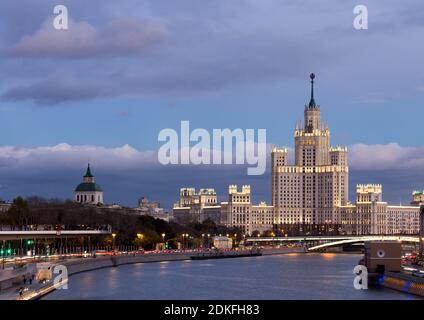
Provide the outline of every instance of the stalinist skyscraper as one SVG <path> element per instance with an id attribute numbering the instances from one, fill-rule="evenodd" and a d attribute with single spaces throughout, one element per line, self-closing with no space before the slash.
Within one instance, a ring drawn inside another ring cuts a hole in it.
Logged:
<path id="1" fill-rule="evenodd" d="M 321 113 L 320 106 L 316 104 L 314 96 L 314 83 L 315 75 L 311 73 L 311 97 L 309 103 L 304 110 L 304 123 L 297 124 L 294 134 L 295 140 L 295 165 L 289 165 L 288 160 L 287 149 L 272 148 L 272 200 L 275 211 L 275 223 L 280 224 L 335 224 L 340 223 L 336 213 L 338 207 L 346 204 L 348 200 L 348 171 L 347 148 L 343 147 L 332 148 L 330 144 L 330 131 L 327 125 L 321 124 Z"/>

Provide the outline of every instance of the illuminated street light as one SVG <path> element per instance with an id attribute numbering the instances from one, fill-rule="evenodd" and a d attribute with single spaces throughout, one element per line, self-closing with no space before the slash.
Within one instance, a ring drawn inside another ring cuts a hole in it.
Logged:
<path id="1" fill-rule="evenodd" d="M 112 247 L 113 245 L 113 250 L 115 253 L 115 238 L 117 234 L 116 233 L 112 233 L 113 242 Z"/>

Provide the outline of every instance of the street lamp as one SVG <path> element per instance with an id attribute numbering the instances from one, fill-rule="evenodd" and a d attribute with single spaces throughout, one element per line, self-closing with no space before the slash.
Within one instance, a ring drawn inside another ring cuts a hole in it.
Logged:
<path id="1" fill-rule="evenodd" d="M 166 234 L 164 233 L 162 233 L 161 236 L 162 236 L 163 248 L 162 250 L 165 249 L 165 238 Z"/>
<path id="2" fill-rule="evenodd" d="M 139 233 L 137 233 L 137 237 L 140 242 L 143 240 L 144 236 L 143 234 Z M 139 246 L 138 250 L 140 248 Z"/>
<path id="3" fill-rule="evenodd" d="M 117 234 L 116 233 L 112 233 L 113 242 L 112 247 L 113 245 L 113 251 L 115 251 L 115 238 Z"/>
<path id="4" fill-rule="evenodd" d="M 185 248 L 185 235 L 183 232 L 182 237 L 182 245 L 184 251 Z"/>

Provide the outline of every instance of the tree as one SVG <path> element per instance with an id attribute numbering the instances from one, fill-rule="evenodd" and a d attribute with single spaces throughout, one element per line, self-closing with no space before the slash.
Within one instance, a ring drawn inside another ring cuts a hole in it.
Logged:
<path id="1" fill-rule="evenodd" d="M 18 196 L 18 197 L 14 199 L 11 208 L 9 209 L 7 213 L 10 218 L 10 219 L 15 225 L 19 225 L 22 226 L 31 224 L 33 221 L 32 217 L 30 213 L 27 201 L 25 200 L 20 196 Z"/>

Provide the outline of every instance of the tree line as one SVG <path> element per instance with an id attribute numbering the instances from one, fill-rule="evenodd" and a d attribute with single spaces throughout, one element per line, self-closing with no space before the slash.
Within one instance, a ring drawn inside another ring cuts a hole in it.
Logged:
<path id="1" fill-rule="evenodd" d="M 146 215 L 137 215 L 131 209 L 119 208 L 105 208 L 83 205 L 70 200 L 45 199 L 37 196 L 25 198 L 19 196 L 14 199 L 10 209 L 4 213 L 0 213 L 0 225 L 21 229 L 31 225 L 34 229 L 43 225 L 71 228 L 76 226 L 88 228 L 110 225 L 115 236 L 114 245 L 137 245 L 146 248 L 154 248 L 155 244 L 161 242 L 165 239 L 172 247 L 174 243 L 184 240 L 189 242 L 193 247 L 201 244 L 206 235 L 230 234 L 240 242 L 242 235 L 238 228 L 229 228 L 216 224 L 211 220 L 207 220 L 202 223 L 191 222 L 185 226 L 171 221 L 169 222 Z M 99 245 L 111 245 L 112 236 L 102 236 L 91 239 L 92 243 Z M 82 243 L 84 239 L 70 240 Z M 182 234 L 190 236 L 184 238 Z"/>

